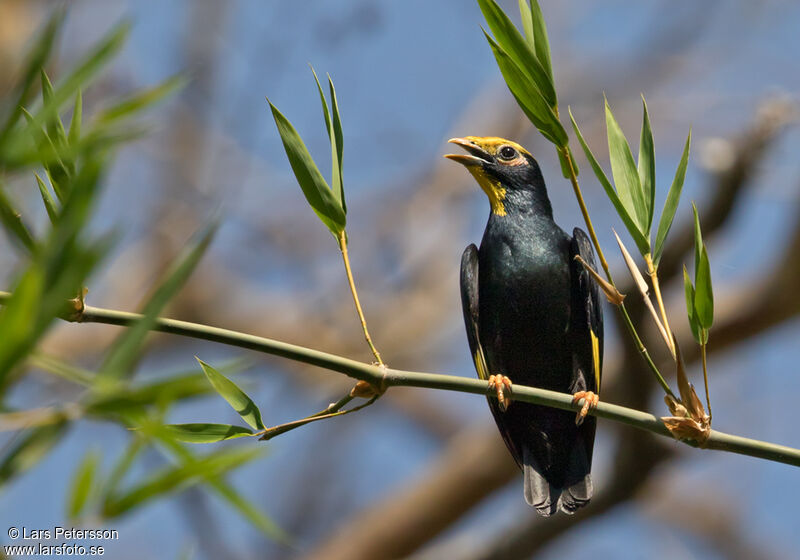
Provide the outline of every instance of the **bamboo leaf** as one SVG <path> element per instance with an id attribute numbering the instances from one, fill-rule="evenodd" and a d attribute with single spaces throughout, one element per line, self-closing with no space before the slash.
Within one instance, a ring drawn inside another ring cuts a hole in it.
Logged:
<path id="1" fill-rule="evenodd" d="M 217 227 L 216 221 L 196 235 L 196 241 L 190 244 L 189 248 L 179 257 L 168 271 L 163 281 L 154 292 L 143 308 L 143 318 L 132 325 L 114 342 L 103 364 L 100 375 L 109 380 L 122 377 L 128 374 L 139 357 L 144 340 L 151 330 L 159 314 L 167 304 L 184 284 L 194 270 L 210 244 Z"/>
<path id="2" fill-rule="evenodd" d="M 64 147 L 67 143 L 67 135 L 60 117 L 56 112 L 47 122 L 47 131 L 50 138 L 57 147 Z M 43 68 L 40 73 L 42 85 L 42 96 L 44 104 L 51 103 L 54 95 L 52 83 Z"/>
<path id="3" fill-rule="evenodd" d="M 48 454 L 61 440 L 64 435 L 69 424 L 65 422 L 29 429 L 0 461 L 0 488 L 6 485 L 16 476 L 25 472 L 33 467 Z"/>
<path id="4" fill-rule="evenodd" d="M 34 172 L 40 194 L 49 218 L 52 224 L 56 221 L 58 214 L 58 210 L 55 202 L 47 186 L 37 173 Z"/>
<path id="5" fill-rule="evenodd" d="M 267 99 L 291 166 L 298 182 L 308 202 L 313 210 L 334 236 L 338 239 L 346 224 L 346 216 L 342 206 L 338 201 L 317 167 L 301 138 L 288 119 Z"/>
<path id="6" fill-rule="evenodd" d="M 679 202 L 686 173 L 691 142 L 691 129 L 687 138 L 682 156 L 679 163 L 662 211 L 657 232 L 653 260 L 657 267 L 662 254 L 666 238 L 670 230 Z"/>
<path id="7" fill-rule="evenodd" d="M 246 519 L 265 535 L 283 544 L 291 544 L 291 537 L 273 521 L 222 479 L 218 477 L 206 477 L 207 485 L 216 492 Z M 195 460 L 192 452 L 173 440 L 161 438 L 162 443 L 167 447 L 170 452 L 184 462 Z"/>
<path id="8" fill-rule="evenodd" d="M 695 291 L 688 273 L 684 265 L 683 271 L 685 298 L 686 302 L 687 314 L 692 334 L 696 341 L 700 343 L 701 341 L 698 322 L 696 318 L 695 305 Z"/>
<path id="9" fill-rule="evenodd" d="M 528 77 L 517 65 L 509 55 L 484 31 L 485 36 L 491 47 L 500 70 L 509 89 L 512 93 L 523 111 L 540 132 L 549 140 L 558 147 L 565 147 L 568 143 L 568 138 L 560 122 L 545 99 Z"/>
<path id="10" fill-rule="evenodd" d="M 696 279 L 700 264 L 700 259 L 703 247 L 704 246 L 697 207 L 693 201 L 692 203 L 694 223 L 694 249 L 695 281 Z"/>
<path id="11" fill-rule="evenodd" d="M 153 88 L 142 90 L 104 110 L 97 115 L 97 122 L 105 124 L 109 124 L 120 120 L 142 111 L 152 106 L 186 85 L 186 80 L 183 76 L 177 75 L 165 80 Z"/>
<path id="12" fill-rule="evenodd" d="M 126 513 L 148 501 L 163 497 L 167 494 L 193 486 L 203 481 L 208 477 L 217 476 L 236 468 L 256 458 L 262 452 L 259 448 L 219 452 L 172 467 L 164 468 L 120 496 L 108 496 L 103 505 L 103 515 L 108 518 L 114 518 Z"/>
<path id="13" fill-rule="evenodd" d="M 549 42 L 545 21 L 539 5 L 538 0 L 531 0 L 531 14 L 535 47 L 535 51 L 537 58 L 547 73 L 550 78 L 551 83 L 554 83 Z"/>
<path id="14" fill-rule="evenodd" d="M 642 254 L 647 254 L 649 251 L 649 240 L 641 234 L 635 223 L 620 199 L 616 191 L 611 184 L 605 173 L 600 166 L 584 138 L 572 114 L 570 108 L 569 113 L 573 128 L 587 158 L 599 182 L 600 182 L 626 228 Z"/>
<path id="15" fill-rule="evenodd" d="M 58 8 L 48 22 L 45 28 L 27 55 L 27 59 L 23 66 L 24 74 L 17 87 L 17 93 L 15 99 L 10 105 L 11 109 L 0 132 L 0 145 L 2 145 L 19 118 L 23 107 L 27 105 L 33 90 L 33 85 L 37 76 L 48 60 L 58 32 L 61 27 L 64 17 L 64 8 Z"/>
<path id="16" fill-rule="evenodd" d="M 204 423 L 188 423 L 184 424 L 169 424 L 163 426 L 165 433 L 176 440 L 189 443 L 212 443 L 235 438 L 252 435 L 254 433 L 250 429 L 240 426 L 222 424 Z"/>
<path id="17" fill-rule="evenodd" d="M 634 218 L 634 222 L 638 225 L 638 229 L 644 237 L 648 237 L 647 210 L 637 169 L 629 145 L 606 100 L 605 109 L 608 145 L 613 177 L 619 197 L 629 214 Z"/>
<path id="18" fill-rule="evenodd" d="M 212 386 L 253 429 L 259 430 L 263 430 L 264 428 L 259 409 L 251 399 L 235 384 L 211 366 L 196 357 Z"/>
<path id="19" fill-rule="evenodd" d="M 78 518 L 83 510 L 89 496 L 95 476 L 95 472 L 100 458 L 98 452 L 90 451 L 84 457 L 77 469 L 74 476 L 68 501 L 67 514 L 69 519 L 74 519 Z"/>
<path id="20" fill-rule="evenodd" d="M 532 84 L 536 87 L 550 107 L 555 107 L 557 103 L 556 94 L 551 78 L 537 59 L 536 55 L 511 21 L 494 0 L 477 0 L 488 25 L 492 32 L 497 43 L 529 79 Z"/>
<path id="21" fill-rule="evenodd" d="M 82 91 L 79 89 L 76 95 L 68 135 L 68 143 L 71 145 L 76 145 L 80 139 L 82 120 Z"/>
<path id="22" fill-rule="evenodd" d="M 343 136 L 341 120 L 338 106 L 338 102 L 334 86 L 330 76 L 328 76 L 329 87 L 331 98 L 331 105 L 333 132 L 333 136 L 331 140 L 332 152 L 332 189 L 337 199 L 340 203 L 345 214 L 347 211 L 343 185 L 343 173 L 342 169 L 343 147 Z"/>
<path id="23" fill-rule="evenodd" d="M 644 96 L 642 96 L 643 110 L 643 116 L 641 133 L 640 138 L 638 162 L 638 173 L 647 211 L 647 236 L 649 236 L 654 214 L 654 206 L 656 186 L 654 141 L 651 126 L 648 110 Z"/>
<path id="24" fill-rule="evenodd" d="M 528 0 L 519 0 L 519 9 L 525 37 L 530 49 L 535 52 L 535 36 L 533 24 L 532 12 Z"/>
<path id="25" fill-rule="evenodd" d="M 707 251 L 705 245 L 702 245 L 698 268 L 695 273 L 695 284 L 694 305 L 698 324 L 704 331 L 710 329 L 713 323 L 714 305 L 710 266 Z"/>
<path id="26" fill-rule="evenodd" d="M 0 221 L 7 232 L 29 252 L 34 250 L 36 243 L 30 231 L 23 221 L 19 212 L 13 207 L 11 201 L 7 198 L 0 182 Z"/>

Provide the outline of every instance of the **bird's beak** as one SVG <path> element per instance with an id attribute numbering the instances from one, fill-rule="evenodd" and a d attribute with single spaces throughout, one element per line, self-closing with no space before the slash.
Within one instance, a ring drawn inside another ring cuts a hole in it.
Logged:
<path id="1" fill-rule="evenodd" d="M 492 162 L 492 156 L 486 151 L 471 140 L 467 138 L 452 138 L 447 142 L 455 144 L 465 149 L 471 155 L 463 154 L 447 154 L 443 156 L 459 163 L 469 168 L 483 165 Z"/>

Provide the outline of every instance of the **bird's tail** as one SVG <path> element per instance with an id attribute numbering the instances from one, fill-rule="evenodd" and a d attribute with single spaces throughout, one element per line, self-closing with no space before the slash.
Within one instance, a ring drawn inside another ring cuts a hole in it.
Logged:
<path id="1" fill-rule="evenodd" d="M 524 493 L 527 503 L 536 509 L 537 513 L 545 517 L 549 517 L 560 510 L 568 514 L 573 514 L 580 508 L 588 504 L 593 494 L 593 487 L 587 458 L 582 446 L 576 446 L 569 460 L 568 469 L 563 484 L 555 484 L 549 481 L 531 453 L 528 449 L 524 449 L 523 456 Z"/>

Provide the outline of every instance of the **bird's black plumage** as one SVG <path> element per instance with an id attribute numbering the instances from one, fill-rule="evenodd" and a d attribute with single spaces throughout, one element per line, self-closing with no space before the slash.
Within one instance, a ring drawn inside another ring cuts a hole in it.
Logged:
<path id="1" fill-rule="evenodd" d="M 603 333 L 602 313 L 596 285 L 574 257 L 579 254 L 587 263 L 594 264 L 593 252 L 586 233 L 576 227 L 571 238 L 554 222 L 542 175 L 534 158 L 518 145 L 500 138 L 479 138 L 453 139 L 472 155 L 447 156 L 466 165 L 490 198 L 492 209 L 479 250 L 472 244 L 463 253 L 461 265 L 461 296 L 468 341 L 479 376 L 487 380 L 490 374 L 504 374 L 514 382 L 564 392 L 599 391 Z M 524 473 L 525 499 L 543 515 L 551 515 L 560 509 L 570 514 L 588 502 L 593 492 L 590 473 L 596 422 L 591 416 L 577 426 L 574 413 L 516 401 L 504 412 L 492 397 L 490 407 L 504 440 Z"/>

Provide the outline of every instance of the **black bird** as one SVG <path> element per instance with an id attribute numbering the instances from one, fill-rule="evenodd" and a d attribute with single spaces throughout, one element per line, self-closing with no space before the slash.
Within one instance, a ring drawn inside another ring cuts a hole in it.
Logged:
<path id="1" fill-rule="evenodd" d="M 575 257 L 579 256 L 594 268 L 593 250 L 585 232 L 575 227 L 572 238 L 555 223 L 541 172 L 536 160 L 519 144 L 497 137 L 470 137 L 450 139 L 469 153 L 444 156 L 466 166 L 489 198 L 491 211 L 479 250 L 471 243 L 463 253 L 461 264 L 461 297 L 468 340 L 478 375 L 496 389 L 498 398 L 487 399 L 504 441 L 523 472 L 525 500 L 542 515 L 549 516 L 560 510 L 571 514 L 589 502 L 593 488 L 590 474 L 596 421 L 587 411 L 598 403 L 603 345 L 603 321 L 597 286 Z M 522 384 L 574 394 L 576 402 L 584 397 L 584 406 L 575 419 L 570 412 L 522 402 L 509 403 L 505 393 L 511 389 L 510 379 Z"/>

